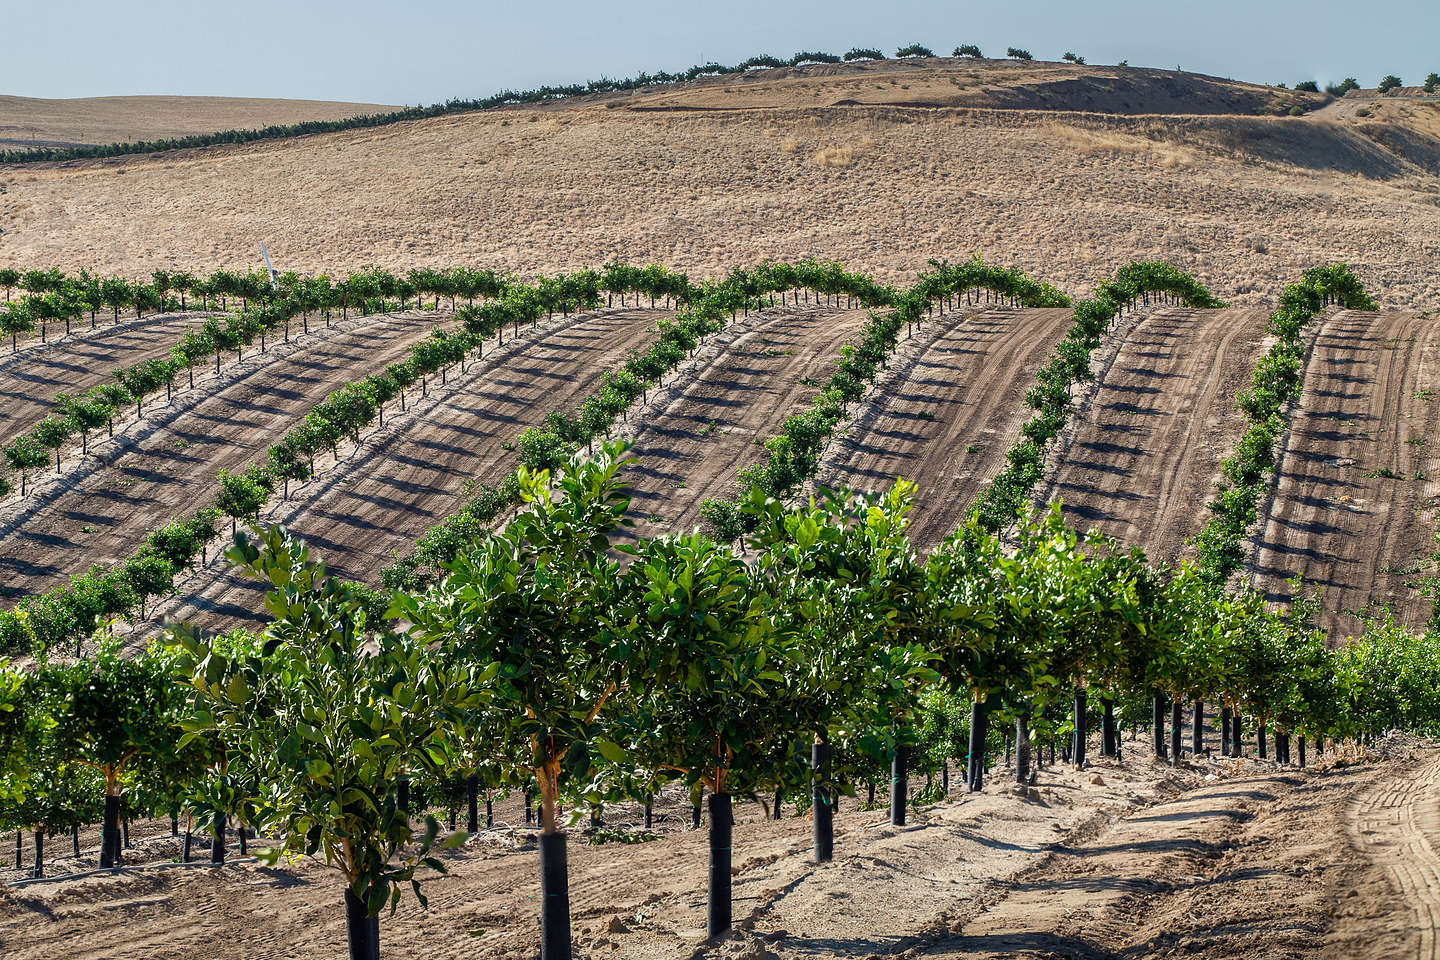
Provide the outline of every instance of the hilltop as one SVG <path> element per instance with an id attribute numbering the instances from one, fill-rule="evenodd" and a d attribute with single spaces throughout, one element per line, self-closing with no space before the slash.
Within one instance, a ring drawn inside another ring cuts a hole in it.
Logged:
<path id="1" fill-rule="evenodd" d="M 64 99 L 43 99 L 0 95 L 0 148 L 91 145 L 174 137 L 311 120 L 336 120 L 361 115 L 388 112 L 398 108 L 389 105 L 327 101 L 227 97 L 169 96 L 122 96 Z"/>
<path id="2" fill-rule="evenodd" d="M 792 67 L 307 137 L 112 159 L 35 165 L 1 170 L 0 255 L 23 264 L 107 270 L 254 265 L 262 239 L 281 268 L 338 271 L 362 266 L 470 263 L 530 274 L 624 259 L 665 261 L 702 274 L 769 257 L 824 256 L 899 281 L 933 257 L 954 259 L 978 252 L 1079 292 L 1135 255 L 1171 259 L 1237 302 L 1261 302 L 1306 265 L 1339 258 L 1357 266 L 1388 306 L 1431 306 L 1440 294 L 1440 278 L 1409 265 L 1434 262 L 1440 243 L 1440 103 L 1396 98 L 1362 117 L 1353 94 L 1343 100 L 1163 69 L 938 59 Z"/>

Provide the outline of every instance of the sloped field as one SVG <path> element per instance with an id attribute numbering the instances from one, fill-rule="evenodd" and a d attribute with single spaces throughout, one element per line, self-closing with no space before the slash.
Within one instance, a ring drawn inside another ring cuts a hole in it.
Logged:
<path id="1" fill-rule="evenodd" d="M 1320 588 L 1324 597 L 1322 626 L 1333 632 L 1358 632 L 1362 626 L 1347 612 L 1390 607 L 1402 623 L 1422 627 L 1431 609 L 1412 584 L 1431 569 L 1440 468 L 1440 331 L 1433 316 L 1408 312 L 1367 313 L 1344 311 L 1327 318 L 1319 327 L 1305 367 L 1305 387 L 1287 435 L 1273 495 L 1256 540 L 1253 570 L 1255 584 L 1277 600 L 1289 598 L 1288 579 L 1303 575 L 1307 589 Z"/>

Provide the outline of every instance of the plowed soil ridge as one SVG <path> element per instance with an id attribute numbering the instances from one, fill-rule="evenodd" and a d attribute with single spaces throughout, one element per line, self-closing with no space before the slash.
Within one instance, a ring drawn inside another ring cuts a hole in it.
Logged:
<path id="1" fill-rule="evenodd" d="M 140 422 L 136 434 L 123 443 L 111 443 L 64 479 L 64 484 L 24 505 L 23 521 L 10 523 L 0 541 L 0 597 L 12 601 L 25 594 L 36 593 L 96 563 L 111 564 L 127 558 L 148 534 L 172 517 L 213 503 L 219 468 L 239 469 L 264 450 L 341 383 L 370 373 L 401 357 L 434 321 L 431 317 L 376 315 L 356 322 L 351 329 L 305 343 L 293 342 L 284 357 L 252 356 L 254 368 L 187 404 L 176 404 L 171 414 Z"/>
<path id="2" fill-rule="evenodd" d="M 1230 455 L 1246 424 L 1234 405 L 1234 396 L 1247 383 L 1255 362 L 1266 347 L 1266 311 L 1262 308 L 1207 310 L 1168 308 L 1142 318 L 1120 344 L 1116 356 L 1095 386 L 1094 397 L 1072 418 L 1073 432 L 1063 456 L 1057 457 L 1038 502 L 1061 500 L 1066 521 L 1079 530 L 1098 528 L 1126 546 L 1140 546 L 1156 562 L 1176 560 L 1185 550 L 1185 541 L 1201 528 L 1222 457 Z"/>
<path id="3" fill-rule="evenodd" d="M 145 317 L 116 325 L 108 324 L 92 332 L 88 330 L 21 350 L 0 360 L 0 439 L 6 442 L 48 413 L 56 396 L 62 392 L 77 393 L 114 380 L 114 370 L 150 359 L 166 356 L 186 331 L 200 327 L 206 319 L 217 314 L 189 312 Z M 196 369 L 197 379 L 209 376 L 203 363 Z M 176 382 L 189 383 L 184 374 Z"/>
<path id="4" fill-rule="evenodd" d="M 648 537 L 692 528 L 700 522 L 699 507 L 705 498 L 734 495 L 739 471 L 769 456 L 760 444 L 777 434 L 786 418 L 805 409 L 828 380 L 843 343 L 859 332 L 869 315 L 867 310 L 783 305 L 757 313 L 731 337 L 725 337 L 713 360 L 701 367 L 677 389 L 635 416 L 633 455 L 638 463 L 627 473 L 632 499 L 630 511 L 633 535 Z"/>
<path id="5" fill-rule="evenodd" d="M 1031 412 L 1022 401 L 1036 374 L 1069 327 L 1073 311 L 1067 308 L 1011 310 L 999 307 L 952 320 L 947 316 L 933 339 L 909 359 L 903 343 L 894 366 L 897 378 L 880 383 L 845 433 L 830 444 L 817 473 L 817 483 L 839 489 L 878 490 L 889 487 L 898 476 L 915 481 L 919 487 L 909 535 L 919 548 L 928 550 L 950 533 L 987 482 L 1004 467 L 1006 453 Z"/>
<path id="6" fill-rule="evenodd" d="M 335 575 L 378 585 L 378 571 L 431 525 L 456 510 L 466 497 L 466 481 L 495 484 L 516 464 L 512 443 L 525 428 L 539 424 L 550 411 L 572 412 L 598 385 L 602 374 L 617 368 L 631 350 L 644 347 L 655 335 L 657 321 L 671 314 L 666 310 L 630 309 L 575 315 L 521 331 L 520 339 L 507 339 L 503 348 L 492 347 L 461 376 L 456 370 L 447 388 L 432 382 L 428 401 L 413 396 L 407 413 L 392 412 L 385 426 L 364 436 L 360 449 L 342 454 L 341 462 L 314 480 L 292 489 L 289 501 L 275 503 L 260 516 L 263 524 L 281 523 L 312 546 Z M 156 627 L 167 615 L 213 628 L 255 624 L 264 613 L 262 587 L 228 572 L 219 558 L 179 585 L 179 600 L 166 605 L 148 627 Z"/>
<path id="7" fill-rule="evenodd" d="M 1389 605 L 1399 621 L 1413 627 L 1424 625 L 1431 606 L 1411 584 L 1424 572 L 1432 549 L 1440 478 L 1440 329 L 1432 317 L 1417 313 L 1340 311 L 1320 321 L 1305 368 L 1302 395 L 1290 419 L 1271 498 L 1255 542 L 1252 581 L 1274 601 L 1289 598 L 1288 579 L 1301 574 L 1308 588 L 1319 587 L 1323 597 L 1322 627 L 1333 635 L 1360 629 L 1349 612 Z"/>

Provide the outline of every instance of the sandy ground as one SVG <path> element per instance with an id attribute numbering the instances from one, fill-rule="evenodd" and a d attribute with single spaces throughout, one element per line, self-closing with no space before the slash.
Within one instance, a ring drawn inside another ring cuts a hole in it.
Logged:
<path id="1" fill-rule="evenodd" d="M 24 148 L 34 146 L 62 146 L 160 139 L 234 129 L 251 129 L 310 120 L 331 120 L 392 111 L 397 107 L 376 104 L 256 98 L 162 96 L 129 96 L 62 99 L 42 99 L 0 95 L 0 148 Z"/>
<path id="2" fill-rule="evenodd" d="M 1125 544 L 1141 546 L 1155 563 L 1194 555 L 1184 543 L 1204 525 L 1223 457 L 1231 455 L 1246 423 L 1233 404 L 1237 392 L 1248 385 L 1255 363 L 1268 347 L 1266 309 L 1197 310 L 1168 308 L 1142 319 L 1124 339 L 1114 359 L 1078 411 L 1053 458 L 1055 466 L 1037 492 L 1037 502 L 1063 501 L 1067 522 L 1081 530 L 1096 528 Z"/>
<path id="3" fill-rule="evenodd" d="M 1343 311 L 1326 318 L 1315 332 L 1305 366 L 1303 390 L 1285 438 L 1272 499 L 1260 511 L 1265 520 L 1256 537 L 1251 569 L 1255 584 L 1279 600 L 1289 595 L 1288 578 L 1303 574 L 1308 589 L 1319 588 L 1324 596 L 1324 626 L 1333 632 L 1360 631 L 1361 623 L 1346 612 L 1389 605 L 1402 623 L 1421 628 L 1431 613 L 1431 603 L 1412 586 L 1418 575 L 1434 570 L 1427 558 L 1435 548 L 1436 510 L 1440 503 L 1440 453 L 1434 446 L 1440 431 L 1440 332 L 1433 317 L 1411 313 L 1366 313 Z"/>
<path id="4" fill-rule="evenodd" d="M 660 838 L 645 844 L 589 846 L 574 827 L 569 845 L 574 928 L 581 957 L 783 960 L 816 957 L 1355 957 L 1434 956 L 1437 876 L 1434 803 L 1440 766 L 1433 748 L 1397 742 L 1389 760 L 1317 771 L 1282 770 L 1267 762 L 1204 760 L 1173 770 L 1145 758 L 1139 744 L 1128 742 L 1125 762 L 1102 760 L 1083 772 L 1048 767 L 1030 792 L 1017 793 L 998 770 L 984 792 L 913 810 L 909 827 L 892 828 L 883 811 L 862 811 L 844 799 L 837 817 L 836 861 L 820 867 L 810 862 L 808 819 L 789 815 L 775 822 L 756 804 L 741 805 L 735 840 L 734 901 L 737 935 L 703 950 L 705 832 L 687 830 L 672 797 Z M 171 868 L 43 883 L 1 893 L 0 942 L 12 957 L 327 957 L 344 950 L 337 875 L 313 864 L 273 869 L 244 862 L 223 867 Z M 505 827 L 446 856 L 451 874 L 430 884 L 428 912 L 408 898 L 395 916 L 382 919 L 382 942 L 393 952 L 438 957 L 532 957 L 537 942 L 535 849 L 530 833 Z M 174 855 L 174 841 L 160 836 L 132 851 L 132 858 Z M 497 822 L 517 824 L 522 814 L 513 798 L 497 806 Z M 632 824 L 637 811 L 619 808 L 605 814 L 611 826 Z"/>
<path id="5" fill-rule="evenodd" d="M 773 307 L 736 321 L 698 352 L 693 368 L 631 415 L 634 465 L 627 476 L 633 497 L 628 517 L 634 524 L 631 532 L 639 536 L 652 537 L 701 525 L 699 506 L 708 497 L 731 497 L 737 493 L 740 470 L 765 461 L 769 454 L 760 445 L 780 432 L 786 417 L 804 411 L 830 378 L 843 343 L 860 333 L 869 311 L 793 305 Z"/>
<path id="6" fill-rule="evenodd" d="M 282 523 L 313 546 L 335 574 L 379 585 L 379 569 L 408 549 L 427 527 L 458 509 L 471 483 L 497 483 L 518 463 L 513 442 L 524 429 L 539 424 L 552 410 L 571 414 L 596 387 L 602 374 L 616 367 L 632 349 L 642 349 L 656 337 L 656 323 L 670 314 L 662 310 L 614 309 L 550 320 L 534 328 L 522 328 L 518 341 L 507 331 L 503 348 L 489 342 L 483 358 L 470 364 L 464 374 L 452 370 L 446 385 L 431 383 L 427 400 L 412 392 L 405 414 L 391 409 L 385 426 L 363 435 L 359 450 L 343 449 L 339 464 L 321 463 L 318 477 L 292 489 L 289 500 L 273 502 L 260 519 L 267 524 Z M 161 605 L 144 630 L 157 630 L 166 619 L 185 619 L 208 626 L 257 625 L 264 614 L 263 592 L 257 584 L 230 574 L 219 559 L 178 583 L 178 597 Z"/>
<path id="7" fill-rule="evenodd" d="M 211 504 L 218 489 L 218 469 L 243 470 L 248 462 L 265 459 L 267 449 L 345 379 L 382 370 L 385 364 L 398 359 L 437 323 L 433 314 L 354 316 L 337 330 L 315 329 L 309 337 L 292 338 L 290 344 L 271 342 L 268 353 L 252 352 L 246 360 L 222 369 L 220 380 L 197 381 L 195 389 L 174 395 L 170 404 L 154 400 L 145 416 L 82 458 L 76 449 L 67 468 L 48 478 L 25 498 L 12 497 L 0 517 L 0 595 L 9 600 L 45 589 L 97 562 L 111 564 L 127 558 L 149 534 L 173 517 Z"/>
<path id="8" fill-rule="evenodd" d="M 1051 94 L 1001 95 L 1026 85 L 995 72 L 972 101 L 1002 108 L 950 105 L 930 88 L 959 89 L 968 73 L 1001 66 L 906 67 L 915 77 L 879 79 L 872 103 L 855 99 L 855 72 L 799 80 L 771 77 L 659 97 L 464 115 L 296 140 L 0 172 L 0 261 L 132 273 L 159 268 L 258 267 L 262 239 L 278 269 L 342 272 L 373 263 L 393 268 L 464 263 L 532 274 L 622 260 L 657 260 L 709 275 L 766 258 L 829 257 L 895 282 L 908 281 L 930 256 L 955 259 L 977 252 L 1080 293 L 1133 257 L 1170 259 L 1237 303 L 1258 304 L 1313 263 L 1341 259 L 1353 264 L 1386 307 L 1425 307 L 1440 301 L 1440 277 L 1410 265 L 1434 262 L 1440 251 L 1440 141 L 1426 126 L 1440 104 L 1407 104 L 1416 117 L 1384 122 L 1255 115 L 1249 92 L 1236 87 L 1235 114 L 1176 115 L 1170 80 L 1120 85 L 1090 103 L 1037 75 L 1032 85 Z M 1112 84 L 1099 69 L 1070 76 Z M 1186 102 L 1205 96 L 1180 84 Z"/>
<path id="9" fill-rule="evenodd" d="M 854 419 L 827 447 L 817 471 L 817 483 L 828 487 L 881 491 L 902 476 L 918 485 L 910 535 L 923 550 L 934 546 L 954 530 L 983 488 L 1005 466 L 1005 455 L 1032 411 L 1023 405 L 1024 393 L 1034 385 L 1034 376 L 1073 321 L 1070 309 L 964 308 L 924 323 L 911 339 L 902 342 L 891 365 L 857 409 Z"/>

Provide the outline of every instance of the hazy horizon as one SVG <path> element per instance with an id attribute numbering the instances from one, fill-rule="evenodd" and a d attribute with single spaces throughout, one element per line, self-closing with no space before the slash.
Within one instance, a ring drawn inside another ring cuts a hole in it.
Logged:
<path id="1" fill-rule="evenodd" d="M 987 56 L 1002 57 L 1009 45 L 1028 49 L 1039 60 L 1057 60 L 1069 50 L 1095 63 L 1172 68 L 1261 83 L 1334 82 L 1351 75 L 1367 88 L 1391 72 L 1413 85 L 1440 68 L 1440 3 L 1400 0 L 1387 5 L 1383 25 L 1371 8 L 1329 0 L 1300 7 L 1218 0 L 1194 9 L 1121 0 L 1084 6 L 1039 0 L 996 10 L 992 5 L 966 4 L 940 9 L 911 0 L 882 7 L 843 0 L 776 5 L 744 0 L 723 7 L 685 10 L 648 0 L 603 8 L 567 0 L 542 8 L 429 0 L 402 8 L 376 0 L 319 0 L 299 9 L 270 3 L 238 9 L 197 7 L 175 0 L 149 0 L 121 5 L 93 0 L 21 1 L 10 17 L 12 40 L 0 65 L 0 94 L 49 99 L 141 95 L 221 96 L 409 104 L 478 97 L 500 91 L 683 68 L 710 61 L 733 63 L 763 52 L 786 58 L 803 49 L 843 54 L 852 47 L 878 47 L 890 56 L 898 46 L 918 42 L 944 56 L 961 43 L 977 43 Z"/>

